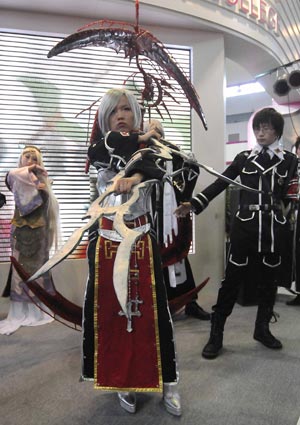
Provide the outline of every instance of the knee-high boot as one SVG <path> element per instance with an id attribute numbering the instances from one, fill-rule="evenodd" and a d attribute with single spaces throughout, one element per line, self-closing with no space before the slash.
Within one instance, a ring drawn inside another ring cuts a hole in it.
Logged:
<path id="1" fill-rule="evenodd" d="M 223 346 L 223 334 L 225 322 L 227 317 L 219 313 L 213 312 L 211 319 L 211 330 L 209 339 L 207 343 L 203 349 L 202 354 L 203 357 L 209 359 L 213 359 L 217 357 L 220 353 Z"/>
<path id="2" fill-rule="evenodd" d="M 258 307 L 254 333 L 253 338 L 261 343 L 267 347 L 273 349 L 282 349 L 282 343 L 271 334 L 269 327 L 269 323 L 273 315 L 273 308 L 266 306 L 259 306 Z"/>

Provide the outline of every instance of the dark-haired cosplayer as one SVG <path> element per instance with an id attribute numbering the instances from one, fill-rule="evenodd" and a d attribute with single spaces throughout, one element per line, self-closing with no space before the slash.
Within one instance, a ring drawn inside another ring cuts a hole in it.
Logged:
<path id="1" fill-rule="evenodd" d="M 248 191 L 241 190 L 238 210 L 234 219 L 230 237 L 230 249 L 224 279 L 218 293 L 217 303 L 213 307 L 212 323 L 210 337 L 202 352 L 203 357 L 211 359 L 218 356 L 223 346 L 223 333 L 225 321 L 231 313 L 238 296 L 239 288 L 250 261 L 256 265 L 259 277 L 258 288 L 258 308 L 254 334 L 254 338 L 269 348 L 278 349 L 282 347 L 281 342 L 272 335 L 269 329 L 269 323 L 272 316 L 277 290 L 277 280 L 280 268 L 283 247 L 282 243 L 285 239 L 287 222 L 283 212 L 283 207 L 288 201 L 287 197 L 290 181 L 297 176 L 297 157 L 290 152 L 283 150 L 279 142 L 284 128 L 284 119 L 274 108 L 264 108 L 255 114 L 252 126 L 257 142 L 253 149 L 244 151 L 238 154 L 223 174 L 232 179 L 240 177 L 241 183 L 261 191 L 261 193 L 252 193 Z M 218 179 L 200 193 L 177 209 L 176 214 L 182 216 L 192 210 L 197 214 L 203 211 L 213 199 L 227 187 L 228 183 Z"/>

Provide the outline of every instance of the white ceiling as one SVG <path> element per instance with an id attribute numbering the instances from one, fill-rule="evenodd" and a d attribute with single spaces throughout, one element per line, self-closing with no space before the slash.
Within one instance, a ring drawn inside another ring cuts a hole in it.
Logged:
<path id="1" fill-rule="evenodd" d="M 124 21 L 135 22 L 135 0 L 115 0 L 111 2 L 103 0 L 0 0 L 0 9 L 16 10 L 21 11 L 28 12 L 63 15 L 86 18 L 92 21 L 102 19 L 110 19 L 120 20 L 120 15 Z M 271 68 L 278 65 L 260 49 L 254 47 L 245 41 L 240 39 L 231 34 L 224 33 L 225 39 L 225 55 L 229 60 L 227 64 L 227 84 L 232 84 L 246 82 L 253 79 L 253 75 L 255 75 L 266 71 Z M 188 15 L 158 8 L 153 6 L 140 3 L 139 24 L 144 27 L 151 26 L 158 26 L 187 29 L 195 29 L 208 31 L 213 29 L 205 22 Z M 247 55 L 245 55 L 245 48 L 247 48 Z M 249 57 L 256 58 L 249 61 Z M 216 31 L 215 27 L 212 31 Z"/>
<path id="2" fill-rule="evenodd" d="M 4 8 L 12 10 L 26 11 L 50 14 L 65 15 L 88 18 L 92 20 L 105 19 L 111 19 L 120 20 L 120 15 L 123 21 L 135 22 L 135 0 L 115 0 L 111 2 L 106 0 L 13 0 L 0 0 L 0 8 Z M 152 25 L 165 26 L 195 29 L 200 27 L 198 22 L 187 16 L 169 10 L 165 12 L 161 9 L 150 5 L 140 4 L 140 13 L 139 20 L 141 25 Z M 118 15 L 116 18 L 116 10 Z"/>
<path id="3" fill-rule="evenodd" d="M 114 0 L 112 1 L 102 0 L 0 0 L 0 11 L 4 9 L 28 12 L 37 13 L 71 16 L 85 18 L 89 21 L 104 19 L 120 20 L 120 15 L 123 21 L 134 23 L 136 18 L 135 13 L 135 0 Z M 227 33 L 223 30 L 225 45 L 226 67 L 226 75 L 227 85 L 241 84 L 246 82 L 253 81 L 254 76 L 272 69 L 278 65 L 273 58 L 262 49 L 232 34 Z M 182 14 L 142 3 L 140 4 L 139 23 L 142 27 L 158 26 L 187 29 L 193 29 L 209 31 L 213 29 L 206 23 L 189 15 Z M 214 27 L 213 32 L 218 31 Z"/>

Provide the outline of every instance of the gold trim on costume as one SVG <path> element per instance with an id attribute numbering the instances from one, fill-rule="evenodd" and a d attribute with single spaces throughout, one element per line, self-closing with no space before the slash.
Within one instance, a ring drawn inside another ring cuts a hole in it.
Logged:
<path id="1" fill-rule="evenodd" d="M 139 388 L 129 387 L 113 387 L 99 386 L 95 386 L 94 389 L 99 390 L 111 391 L 116 392 L 130 391 L 131 392 L 149 392 L 153 393 L 162 392 L 162 387 L 161 389 L 156 387 L 154 388 L 145 388 L 137 387 Z"/>
<path id="2" fill-rule="evenodd" d="M 94 340 L 95 345 L 94 362 L 94 389 L 99 390 L 112 391 L 116 392 L 121 391 L 148 392 L 151 393 L 163 391 L 162 366 L 161 361 L 160 345 L 158 323 L 157 299 L 156 295 L 154 267 L 152 247 L 152 241 L 149 234 L 144 236 L 147 238 L 147 243 L 144 241 L 138 241 L 139 245 L 136 250 L 136 254 L 139 259 L 143 260 L 145 255 L 145 248 L 149 246 L 149 255 L 150 271 L 151 285 L 153 308 L 155 336 L 155 341 L 157 356 L 157 362 L 158 384 L 156 387 L 137 388 L 129 387 L 119 387 L 98 385 L 98 351 L 98 304 L 99 274 L 99 251 L 101 248 L 100 242 L 102 238 L 99 237 L 96 245 L 95 254 L 95 278 L 94 285 L 95 289 L 94 302 L 94 327 L 95 331 Z M 109 255 L 118 244 L 114 244 L 107 240 L 104 240 L 104 247 L 106 258 L 112 258 Z M 129 272 L 136 273 L 136 269 L 132 268 Z"/>
<path id="3" fill-rule="evenodd" d="M 110 240 L 105 240 L 104 243 L 104 249 L 105 259 L 109 259 L 110 260 L 112 259 L 114 254 L 116 254 L 118 247 L 119 247 L 119 243 L 115 243 Z"/>
<path id="4" fill-rule="evenodd" d="M 145 252 L 145 241 L 143 240 L 138 240 L 135 245 L 135 247 L 132 251 L 135 255 L 136 253 L 136 258 L 139 260 L 144 260 Z"/>
<path id="5" fill-rule="evenodd" d="M 152 290 L 154 317 L 155 334 L 157 354 L 158 365 L 159 383 L 159 387 L 155 390 L 162 392 L 163 390 L 162 366 L 161 361 L 160 342 L 158 324 L 158 318 L 157 303 L 156 292 L 155 288 L 156 284 L 155 278 L 153 258 L 152 243 L 152 239 L 151 241 L 150 235 L 146 235 L 148 239 L 149 255 L 150 268 L 151 274 Z"/>
<path id="6" fill-rule="evenodd" d="M 99 274 L 99 250 L 101 238 L 99 237 L 97 241 L 95 252 L 95 262 L 94 285 L 94 348 L 94 388 L 97 389 L 97 373 L 98 367 L 97 369 L 98 361 L 98 331 L 97 333 L 98 327 L 98 296 Z M 101 227 L 101 222 L 99 224 Z"/>

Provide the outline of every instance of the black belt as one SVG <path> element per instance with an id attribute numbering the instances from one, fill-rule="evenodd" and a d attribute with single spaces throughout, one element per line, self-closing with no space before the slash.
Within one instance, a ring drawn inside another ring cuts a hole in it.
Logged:
<path id="1" fill-rule="evenodd" d="M 250 204 L 248 205 L 241 205 L 239 208 L 240 210 L 245 211 L 281 211 L 282 209 L 281 205 L 277 204 L 273 205 L 265 204 L 260 205 L 258 204 Z"/>

